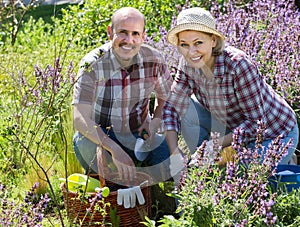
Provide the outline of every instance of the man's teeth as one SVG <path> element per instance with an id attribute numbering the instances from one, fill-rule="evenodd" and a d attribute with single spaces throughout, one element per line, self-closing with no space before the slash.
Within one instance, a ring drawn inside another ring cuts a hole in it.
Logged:
<path id="1" fill-rule="evenodd" d="M 191 60 L 196 61 L 196 60 L 200 60 L 201 57 L 200 56 L 198 57 L 191 58 Z"/>
<path id="2" fill-rule="evenodd" d="M 130 46 L 122 46 L 122 48 L 127 50 L 131 50 L 133 48 Z"/>

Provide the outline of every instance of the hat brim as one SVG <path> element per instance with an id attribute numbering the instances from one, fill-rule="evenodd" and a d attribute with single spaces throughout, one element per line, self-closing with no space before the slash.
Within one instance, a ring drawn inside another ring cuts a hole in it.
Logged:
<path id="1" fill-rule="evenodd" d="M 224 40 L 225 39 L 224 35 L 219 32 L 216 30 L 206 26 L 202 24 L 196 23 L 185 23 L 177 25 L 170 30 L 167 35 L 167 41 L 171 44 L 177 46 L 178 44 L 178 38 L 177 34 L 180 32 L 188 30 L 192 30 L 202 32 L 213 34 L 214 34 L 218 36 Z"/>

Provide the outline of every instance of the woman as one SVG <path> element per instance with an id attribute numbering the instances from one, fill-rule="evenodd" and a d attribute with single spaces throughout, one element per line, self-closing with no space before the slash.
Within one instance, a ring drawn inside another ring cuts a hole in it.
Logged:
<path id="1" fill-rule="evenodd" d="M 293 141 L 293 147 L 289 149 L 287 156 L 283 157 L 281 163 L 288 163 L 293 154 L 298 142 L 299 133 L 295 114 L 293 110 L 264 80 L 255 63 L 242 51 L 230 46 L 225 47 L 224 36 L 216 29 L 215 20 L 209 12 L 204 9 L 196 7 L 184 10 L 178 15 L 177 24 L 168 33 L 167 38 L 168 42 L 177 47 L 182 55 L 172 88 L 172 92 L 167 103 L 164 108 L 164 121 L 168 145 L 172 153 L 171 164 L 171 173 L 175 174 L 180 171 L 178 163 L 176 171 L 175 157 L 178 153 L 178 133 L 181 132 L 191 152 L 195 151 L 204 140 L 208 140 L 208 144 L 213 144 L 209 139 L 210 132 L 221 132 L 221 141 L 223 148 L 232 144 L 232 132 L 236 129 L 242 129 L 244 133 L 244 142 L 250 148 L 254 147 L 258 122 L 261 121 L 267 129 L 264 136 L 263 146 L 267 147 L 270 142 L 279 135 L 283 135 L 283 142 L 287 143 L 292 137 Z"/>

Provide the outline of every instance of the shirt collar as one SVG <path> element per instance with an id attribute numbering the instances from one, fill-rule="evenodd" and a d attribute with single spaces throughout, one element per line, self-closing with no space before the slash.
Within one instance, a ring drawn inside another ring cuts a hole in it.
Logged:
<path id="1" fill-rule="evenodd" d="M 110 41 L 110 45 L 109 54 L 111 60 L 112 66 L 112 70 L 114 71 L 118 71 L 122 69 L 125 69 L 123 68 L 125 67 L 121 66 L 113 52 L 111 46 L 112 48 L 112 44 Z M 135 56 L 134 56 L 132 64 L 133 65 L 141 66 L 143 61 L 143 58 L 140 52 L 137 52 L 139 53 Z"/>

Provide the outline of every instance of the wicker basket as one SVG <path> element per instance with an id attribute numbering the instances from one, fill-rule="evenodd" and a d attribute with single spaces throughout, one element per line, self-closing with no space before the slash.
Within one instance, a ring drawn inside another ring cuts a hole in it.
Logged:
<path id="1" fill-rule="evenodd" d="M 117 209 L 116 215 L 120 217 L 120 227 L 134 227 L 145 226 L 139 222 L 144 221 L 144 216 L 151 217 L 151 208 L 152 204 L 151 197 L 151 178 L 150 176 L 146 174 L 141 172 L 137 172 L 135 181 L 133 185 L 138 185 L 148 179 L 148 184 L 141 187 L 142 192 L 145 199 L 145 204 L 141 205 L 137 203 L 136 207 L 132 208 L 125 208 L 117 204 L 117 189 L 124 188 L 117 184 L 109 180 L 105 180 L 105 185 L 110 188 L 111 191 L 109 196 L 104 199 L 105 203 L 109 202 L 110 206 L 105 207 L 107 214 L 105 217 L 98 211 L 95 211 L 94 216 L 86 216 L 86 210 L 90 208 L 89 199 L 93 197 L 97 193 L 86 193 L 86 197 L 80 196 L 76 192 L 68 191 L 67 192 L 65 182 L 61 186 L 64 198 L 64 205 L 67 210 L 70 221 L 80 223 L 83 221 L 82 226 L 107 226 L 102 223 L 112 223 L 113 218 L 110 217 L 110 210 Z M 99 179 L 99 175 L 89 175 L 92 177 Z M 102 209 L 104 205 L 100 202 L 98 204 Z"/>

